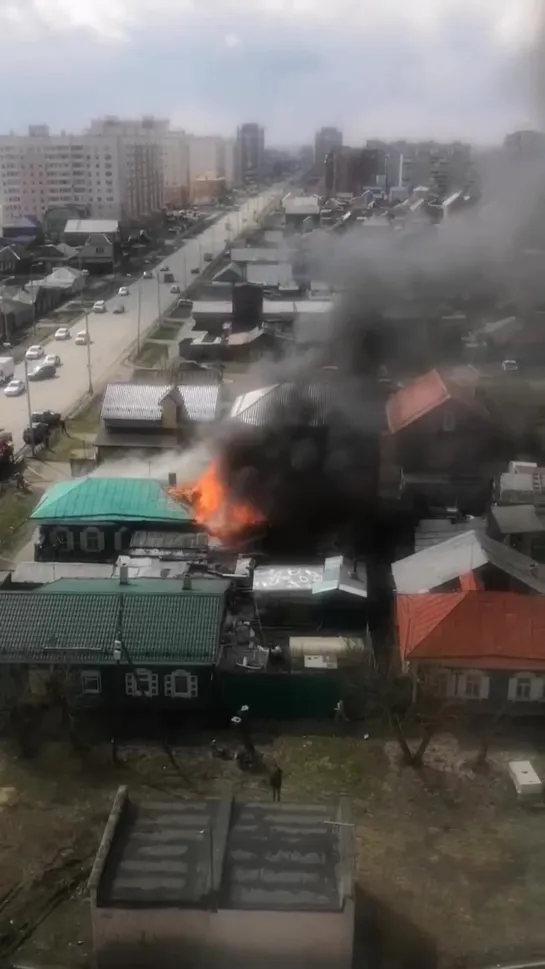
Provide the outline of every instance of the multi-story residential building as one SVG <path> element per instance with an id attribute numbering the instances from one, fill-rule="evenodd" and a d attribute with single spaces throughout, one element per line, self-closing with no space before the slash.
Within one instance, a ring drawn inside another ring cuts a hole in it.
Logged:
<path id="1" fill-rule="evenodd" d="M 265 140 L 264 128 L 255 123 L 246 123 L 238 128 L 236 143 L 236 180 L 241 184 L 258 181 L 263 176 Z"/>
<path id="2" fill-rule="evenodd" d="M 331 152 L 337 152 L 341 150 L 343 146 L 343 135 L 341 131 L 334 127 L 323 127 L 315 134 L 314 155 L 314 162 L 316 166 L 323 166 L 326 158 Z"/>
<path id="3" fill-rule="evenodd" d="M 189 153 L 190 137 L 183 131 L 172 130 L 167 132 L 163 140 L 163 165 L 164 187 L 164 203 L 173 206 L 186 206 L 189 196 L 190 174 L 189 164 L 190 160 Z"/>
<path id="4" fill-rule="evenodd" d="M 0 135 L 0 203 L 4 223 L 26 214 L 41 217 L 48 208 L 74 204 L 83 206 L 98 218 L 129 218 L 146 214 L 161 208 L 163 191 L 163 159 L 159 133 L 153 126 L 146 128 L 146 118 L 139 123 L 109 118 L 92 122 L 90 130 L 80 135 L 52 135 L 46 125 L 30 126 L 27 135 Z"/>
<path id="5" fill-rule="evenodd" d="M 191 183 L 201 176 L 207 174 L 217 177 L 223 177 L 225 169 L 225 142 L 222 137 L 214 135 L 206 136 L 188 135 L 189 163 L 189 177 Z"/>
<path id="6" fill-rule="evenodd" d="M 397 141 L 389 143 L 377 140 L 367 140 L 367 148 L 380 149 L 386 153 L 386 174 L 387 182 L 390 187 L 402 187 L 413 190 L 419 186 L 427 186 L 436 190 L 441 194 L 445 194 L 458 188 L 462 188 L 469 184 L 473 175 L 473 159 L 470 145 L 459 142 L 450 143 Z"/>

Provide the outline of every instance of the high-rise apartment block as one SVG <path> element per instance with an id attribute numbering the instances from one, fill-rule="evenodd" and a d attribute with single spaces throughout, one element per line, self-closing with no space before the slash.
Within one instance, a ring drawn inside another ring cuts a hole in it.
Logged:
<path id="1" fill-rule="evenodd" d="M 315 134 L 314 155 L 314 162 L 316 166 L 322 166 L 325 162 L 326 157 L 331 153 L 340 151 L 343 146 L 343 135 L 341 131 L 334 127 L 323 127 Z"/>
<path id="2" fill-rule="evenodd" d="M 236 160 L 235 169 L 237 182 L 241 184 L 259 181 L 263 174 L 264 170 L 265 138 L 264 129 L 256 123 L 246 123 L 238 128 L 236 143 Z"/>

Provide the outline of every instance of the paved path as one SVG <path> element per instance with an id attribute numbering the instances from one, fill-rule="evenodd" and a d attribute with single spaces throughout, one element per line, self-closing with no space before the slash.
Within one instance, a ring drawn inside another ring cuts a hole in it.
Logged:
<path id="1" fill-rule="evenodd" d="M 139 279 L 130 281 L 128 297 L 114 297 L 107 301 L 108 312 L 101 314 L 89 313 L 91 374 L 93 386 L 98 388 L 114 367 L 120 363 L 137 337 L 138 315 L 138 292 L 140 292 L 140 331 L 142 339 L 160 315 L 166 313 L 179 297 L 170 293 L 170 285 L 157 280 L 159 265 L 154 270 L 154 279 Z M 185 242 L 181 249 L 166 256 L 160 266 L 169 266 L 181 291 L 197 278 L 193 271 L 206 269 L 205 254 L 218 255 L 225 246 L 225 239 L 241 231 L 245 222 L 249 225 L 280 191 L 277 187 L 250 199 L 237 210 L 229 212 L 194 238 Z M 61 342 L 53 340 L 45 345 L 45 353 L 54 352 L 60 355 L 63 363 L 54 379 L 30 384 L 30 400 L 32 410 L 52 409 L 64 413 L 69 412 L 87 391 L 89 384 L 88 357 L 86 346 L 76 346 L 74 339 Z M 16 449 L 22 445 L 22 431 L 28 423 L 29 397 L 26 393 L 16 398 L 7 398 L 0 390 L 0 427 L 12 432 Z M 85 326 L 82 318 L 70 325 L 73 336 Z M 125 313 L 117 315 L 111 312 L 112 306 L 120 302 L 125 304 Z M 24 364 L 16 366 L 15 376 L 25 378 Z"/>

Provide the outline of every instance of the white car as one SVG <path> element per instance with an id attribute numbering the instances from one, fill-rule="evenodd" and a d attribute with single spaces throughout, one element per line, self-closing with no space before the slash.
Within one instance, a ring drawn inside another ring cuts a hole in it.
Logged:
<path id="1" fill-rule="evenodd" d="M 65 326 L 60 326 L 55 332 L 54 336 L 55 340 L 65 340 L 70 339 L 70 332 L 69 328 Z"/>
<path id="2" fill-rule="evenodd" d="M 43 362 L 43 366 L 50 365 L 57 367 L 61 365 L 61 359 L 59 355 L 50 353 L 45 355 Z"/>
<path id="3" fill-rule="evenodd" d="M 90 341 L 86 330 L 81 330 L 76 334 L 75 341 L 75 345 L 85 345 Z"/>
<path id="4" fill-rule="evenodd" d="M 93 313 L 106 313 L 106 304 L 104 300 L 99 300 L 94 303 L 93 308 Z"/>
<path id="5" fill-rule="evenodd" d="M 115 304 L 112 311 L 115 314 L 122 314 L 125 312 L 125 308 L 124 304 L 120 303 L 121 304 Z"/>
<path id="6" fill-rule="evenodd" d="M 123 286 L 119 288 L 118 292 L 118 296 L 123 297 L 129 296 L 129 290 L 127 287 Z"/>
<path id="7" fill-rule="evenodd" d="M 153 277 L 153 272 L 149 270 L 145 270 L 143 273 L 143 278 L 146 279 L 152 279 Z"/>
<path id="8" fill-rule="evenodd" d="M 504 360 L 502 363 L 502 368 L 505 372 L 514 371 L 518 371 L 518 365 L 517 361 L 513 360 Z"/>
<path id="9" fill-rule="evenodd" d="M 170 287 L 170 293 L 173 294 L 180 294 L 180 289 L 179 285 L 175 284 Z"/>
<path id="10" fill-rule="evenodd" d="M 3 393 L 7 396 L 19 396 L 25 392 L 25 384 L 23 380 L 19 379 L 12 379 L 5 388 Z"/>
<path id="11" fill-rule="evenodd" d="M 40 345 L 31 345 L 27 350 L 24 357 L 28 360 L 32 360 L 39 359 L 44 356 L 44 348 Z"/>

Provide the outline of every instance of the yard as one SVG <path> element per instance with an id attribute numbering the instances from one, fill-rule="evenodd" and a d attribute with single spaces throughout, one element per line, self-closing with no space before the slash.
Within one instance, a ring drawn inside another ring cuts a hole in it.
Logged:
<path id="1" fill-rule="evenodd" d="M 310 734 L 278 737 L 260 745 L 267 761 L 276 758 L 284 770 L 284 800 L 325 799 L 343 794 L 350 796 L 355 820 L 358 854 L 358 927 L 355 965 L 457 969 L 544 954 L 545 854 L 542 811 L 520 808 L 506 778 L 505 765 L 510 758 L 530 755 L 537 769 L 545 770 L 545 757 L 527 742 L 504 742 L 492 751 L 490 772 L 475 775 L 468 764 L 474 751 L 446 735 L 435 737 L 428 751 L 426 768 L 419 773 L 399 765 L 397 745 L 387 739 L 338 737 Z M 193 745 L 173 750 L 181 772 L 177 773 L 159 748 L 131 746 L 123 749 L 124 767 L 113 769 L 106 747 L 94 748 L 85 767 L 62 743 L 49 743 L 34 761 L 17 760 L 6 742 L 0 749 L 0 963 L 20 940 L 18 959 L 80 967 L 90 965 L 90 929 L 83 885 L 117 785 L 127 783 L 135 798 L 154 797 L 159 790 L 172 797 L 215 795 L 231 790 L 237 797 L 268 798 L 267 776 L 242 774 L 234 764 L 210 759 L 207 738 L 199 737 Z M 370 946 L 375 958 L 364 957 Z"/>

